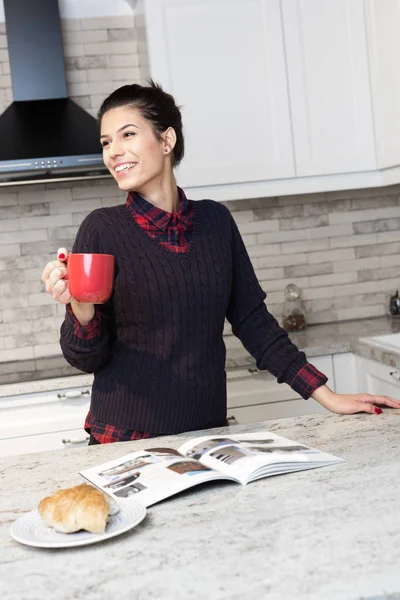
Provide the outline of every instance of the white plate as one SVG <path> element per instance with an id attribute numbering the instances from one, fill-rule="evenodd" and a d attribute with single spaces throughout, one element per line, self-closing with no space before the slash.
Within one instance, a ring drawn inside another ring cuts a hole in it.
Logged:
<path id="1" fill-rule="evenodd" d="M 60 533 L 51 528 L 47 527 L 36 509 L 29 512 L 16 520 L 11 527 L 11 536 L 17 541 L 26 545 L 44 548 L 64 548 L 87 545 L 99 542 L 121 534 L 131 529 L 140 523 L 144 518 L 146 514 L 146 509 L 136 501 L 132 500 L 128 502 L 123 502 L 119 504 L 120 509 L 118 513 L 109 517 L 105 533 L 100 534 L 96 534 L 85 531 L 68 534 Z"/>

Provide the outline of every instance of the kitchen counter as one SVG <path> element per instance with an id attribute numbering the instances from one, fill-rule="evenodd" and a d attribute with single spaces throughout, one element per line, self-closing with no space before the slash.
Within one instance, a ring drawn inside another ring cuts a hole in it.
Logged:
<path id="1" fill-rule="evenodd" d="M 25 394 L 39 394 L 43 392 L 62 390 L 79 387 L 86 386 L 90 387 L 93 383 L 93 374 L 83 374 L 78 372 L 78 374 L 66 377 L 57 377 L 49 379 L 44 379 L 32 381 L 27 381 L 9 384 L 0 385 L 0 398 L 12 397 Z"/>
<path id="2" fill-rule="evenodd" d="M 48 598 L 60 600 L 156 599 L 169 600 L 241 600 L 249 598 L 327 600 L 373 598 L 395 598 L 389 594 L 400 594 L 399 435 L 400 411 L 385 410 L 381 416 L 360 414 L 354 416 L 318 415 L 286 419 L 230 428 L 230 432 L 248 432 L 266 429 L 344 458 L 348 462 L 316 470 L 265 479 L 244 487 L 227 482 L 197 488 L 149 508 L 147 518 L 133 531 L 103 543 L 74 550 L 43 550 L 26 547 L 11 540 L 8 526 L 22 513 L 36 506 L 42 497 L 56 489 L 80 483 L 78 470 L 149 446 L 149 440 L 6 458 L 1 463 L 0 544 L 2 551 L 0 577 L 3 600 L 30 600 Z M 194 434 L 164 437 L 161 444 L 175 448 Z M 227 427 L 212 432 L 227 433 Z"/>
<path id="3" fill-rule="evenodd" d="M 308 359 L 312 362 L 312 357 L 331 354 L 350 352 L 400 369 L 400 353 L 383 350 L 360 341 L 361 338 L 379 335 L 383 335 L 400 332 L 400 319 L 393 319 L 389 317 L 380 317 L 378 318 L 364 319 L 309 326 L 304 331 L 290 333 L 290 338 L 297 347 L 305 352 Z M 224 338 L 227 349 L 227 356 L 226 367 L 230 369 L 246 366 L 254 366 L 255 362 L 252 356 L 247 353 L 239 340 L 231 335 Z"/>

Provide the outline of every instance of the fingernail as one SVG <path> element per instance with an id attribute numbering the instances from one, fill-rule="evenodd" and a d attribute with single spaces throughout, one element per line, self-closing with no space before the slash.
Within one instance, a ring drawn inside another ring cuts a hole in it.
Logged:
<path id="1" fill-rule="evenodd" d="M 375 408 L 375 413 L 377 414 L 381 414 L 382 412 L 382 410 L 380 408 L 376 407 Z"/>
<path id="2" fill-rule="evenodd" d="M 60 253 L 58 257 L 59 258 L 63 260 L 64 258 L 65 260 L 65 254 L 61 253 Z"/>

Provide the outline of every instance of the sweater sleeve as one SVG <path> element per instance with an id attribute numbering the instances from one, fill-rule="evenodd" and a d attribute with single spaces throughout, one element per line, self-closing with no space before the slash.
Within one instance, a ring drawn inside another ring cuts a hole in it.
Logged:
<path id="1" fill-rule="evenodd" d="M 232 232 L 233 277 L 231 293 L 227 314 L 227 319 L 231 324 L 234 335 L 240 339 L 246 349 L 256 360 L 257 367 L 261 370 L 268 370 L 276 377 L 279 383 L 285 382 L 304 398 L 308 398 L 315 389 L 326 382 L 327 378 L 308 363 L 305 354 L 299 350 L 291 341 L 286 331 L 280 327 L 277 321 L 268 311 L 264 301 L 267 296 L 259 284 L 251 262 L 235 221 L 230 217 Z M 313 379 L 310 374 L 314 375 Z"/>
<path id="2" fill-rule="evenodd" d="M 72 307 L 68 303 L 65 316 L 65 322 L 66 326 L 73 330 L 75 335 L 79 338 L 88 339 L 95 337 L 100 333 L 101 319 L 101 314 L 98 306 L 95 307 L 95 314 L 93 318 L 87 324 L 83 325 L 78 320 L 73 312 Z"/>
<path id="3" fill-rule="evenodd" d="M 64 357 L 71 366 L 88 373 L 93 373 L 101 369 L 107 362 L 110 356 L 110 338 L 108 329 L 111 313 L 110 301 L 102 305 L 96 305 L 96 314 L 90 323 L 84 328 L 78 326 L 77 321 L 69 307 L 67 306 L 65 319 L 61 326 L 60 337 L 60 344 Z M 83 222 L 78 232 L 72 251 L 74 253 L 104 253 L 98 231 L 92 223 L 92 215 L 89 215 Z M 90 332 L 90 335 L 83 335 L 83 330 Z"/>

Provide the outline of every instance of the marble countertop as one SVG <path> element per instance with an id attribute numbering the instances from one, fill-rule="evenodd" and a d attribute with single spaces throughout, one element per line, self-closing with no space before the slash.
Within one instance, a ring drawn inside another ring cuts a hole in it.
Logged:
<path id="1" fill-rule="evenodd" d="M 271 600 L 339 600 L 398 598 L 400 593 L 400 512 L 399 441 L 400 411 L 385 410 L 382 415 L 316 415 L 231 427 L 229 432 L 269 430 L 344 458 L 347 462 L 316 470 L 264 479 L 244 487 L 231 483 L 219 483 L 197 488 L 149 508 L 147 518 L 133 531 L 102 543 L 73 550 L 41 550 L 20 545 L 9 536 L 9 527 L 17 517 L 36 506 L 42 497 L 56 489 L 80 483 L 79 470 L 148 446 L 148 440 L 5 458 L 1 464 L 0 531 L 1 562 L 0 577 L 3 600 L 42 600 L 46 598 L 85 600 L 131 599 L 150 600 L 237 600 L 260 598 Z M 162 438 L 162 445 L 177 447 L 195 433 Z M 227 427 L 212 432 L 227 433 Z"/>
<path id="2" fill-rule="evenodd" d="M 45 379 L 0 385 L 0 398 L 12 397 L 25 394 L 39 394 L 42 392 L 47 392 L 74 388 L 91 386 L 93 382 L 93 374 L 79 374 L 66 377 L 58 377 L 49 379 Z"/>

